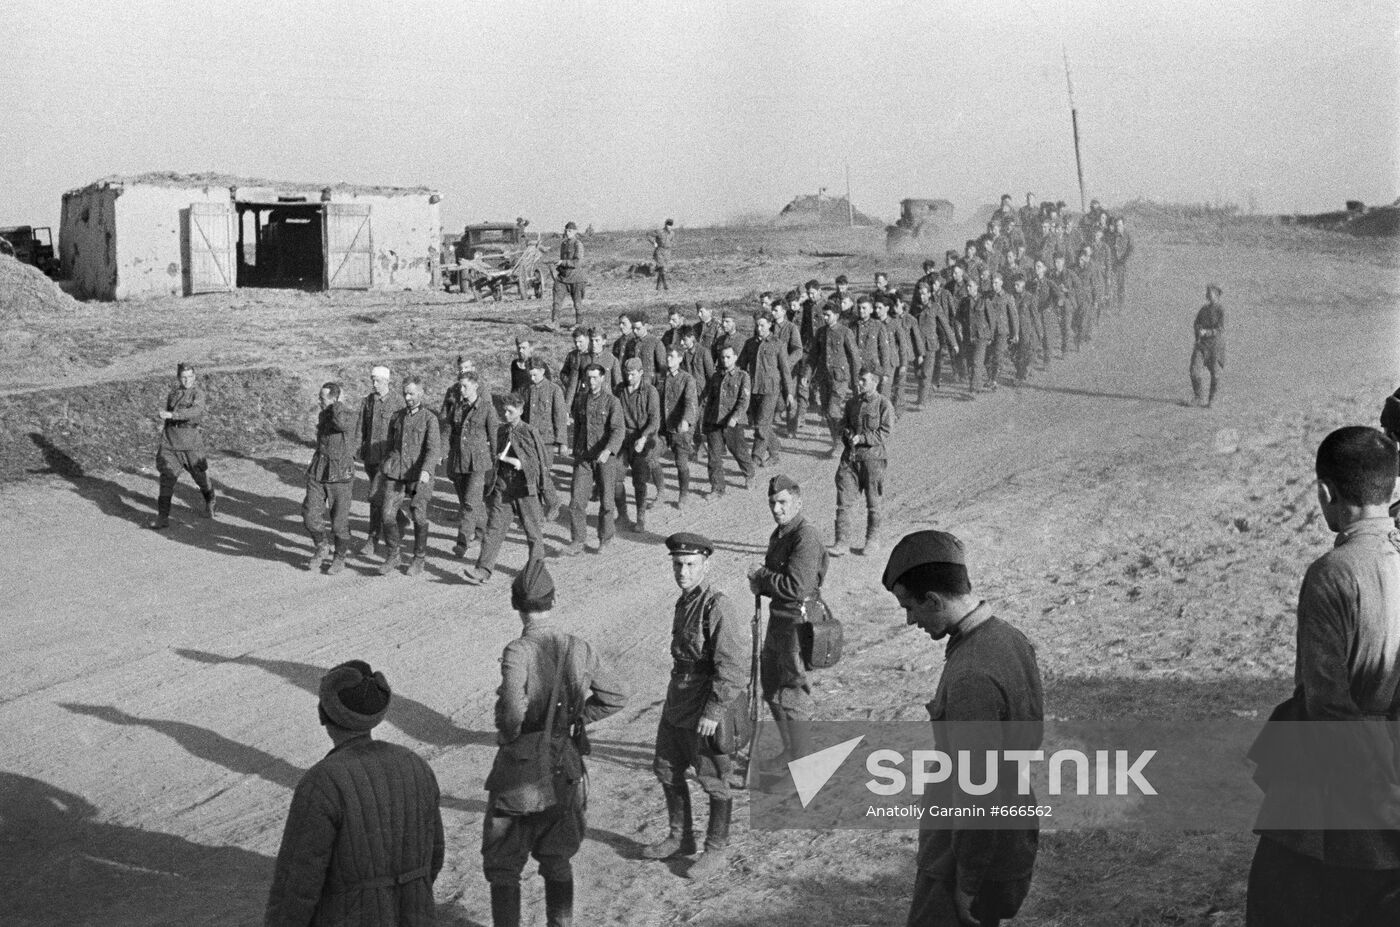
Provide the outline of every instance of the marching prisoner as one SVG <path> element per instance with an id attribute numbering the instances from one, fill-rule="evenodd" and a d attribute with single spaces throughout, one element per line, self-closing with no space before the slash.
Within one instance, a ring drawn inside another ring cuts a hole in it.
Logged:
<path id="1" fill-rule="evenodd" d="M 559 259 L 556 265 L 551 316 L 551 324 L 557 324 L 559 311 L 566 297 L 572 301 L 575 314 L 575 325 L 581 324 L 581 310 L 586 288 L 586 275 L 582 267 L 583 249 L 575 222 L 569 221 L 565 226 L 564 237 L 560 245 Z"/>
<path id="2" fill-rule="evenodd" d="M 523 392 L 526 401 L 521 418 L 536 429 L 545 451 L 545 470 L 547 477 L 557 454 L 562 453 L 567 436 L 568 408 L 563 391 L 557 383 L 547 378 L 547 367 L 542 359 L 532 357 L 530 361 L 529 380 Z"/>
<path id="3" fill-rule="evenodd" d="M 814 703 L 799 640 L 799 625 L 808 622 L 815 609 L 823 607 L 817 600 L 828 568 L 828 555 L 818 529 L 802 514 L 803 502 L 799 485 L 784 474 L 771 478 L 768 488 L 768 505 L 775 524 L 762 565 L 750 568 L 747 574 L 752 594 L 769 598 L 769 617 L 760 659 L 761 692 L 781 737 L 782 752 L 760 764 L 765 771 L 786 771 L 788 762 L 812 753 L 811 731 Z"/>
<path id="4" fill-rule="evenodd" d="M 532 560 L 511 585 L 511 604 L 522 620 L 522 635 L 506 645 L 501 660 L 502 679 L 495 707 L 498 755 L 487 782 L 488 801 L 483 820 L 482 854 L 484 875 L 490 885 L 493 927 L 520 927 L 521 873 L 531 855 L 537 860 L 545 885 L 547 927 L 568 927 L 572 924 L 574 884 L 571 860 L 580 847 L 586 830 L 586 794 L 583 755 L 588 750 L 585 726 L 614 714 L 626 704 L 626 693 L 587 642 L 563 631 L 554 617 L 555 585 L 542 560 Z M 498 777 L 497 770 L 524 764 L 509 762 L 524 737 L 541 732 L 553 759 L 547 781 L 532 784 L 554 799 L 549 807 L 536 811 L 517 808 L 511 776 Z M 559 696 L 551 699 L 556 683 Z"/>
<path id="5" fill-rule="evenodd" d="M 690 488 L 690 463 L 698 414 L 699 387 L 693 376 L 682 368 L 684 348 L 678 345 L 672 347 L 667 354 L 667 369 L 659 382 L 661 419 L 659 435 L 675 459 L 678 484 L 677 511 L 683 511 L 688 500 Z M 659 454 L 655 464 L 660 473 Z"/>
<path id="6" fill-rule="evenodd" d="M 739 365 L 749 378 L 750 396 L 747 419 L 754 430 L 750 455 L 756 467 L 762 468 L 779 463 L 781 448 L 776 432 L 776 418 L 778 405 L 785 400 L 790 404 L 795 404 L 789 360 L 785 347 L 772 336 L 772 318 L 761 313 L 755 315 L 755 333 L 743 347 Z"/>
<path id="7" fill-rule="evenodd" d="M 353 487 L 354 463 L 350 441 L 355 425 L 354 413 L 341 401 L 342 391 L 339 383 L 331 382 L 324 383 L 320 390 L 315 451 L 306 472 L 306 488 L 302 510 L 304 524 L 315 545 L 315 550 L 308 563 L 308 569 L 315 570 L 331 558 L 326 573 L 334 575 L 344 570 L 349 544 L 349 517 Z M 332 539 L 334 549 L 333 558 L 331 552 Z"/>
<path id="8" fill-rule="evenodd" d="M 605 388 L 606 370 L 595 361 L 584 368 L 588 387 L 576 397 L 572 412 L 574 424 L 572 439 L 572 477 L 570 506 L 571 542 L 564 552 L 567 557 L 583 552 L 587 526 L 586 513 L 596 483 L 599 492 L 598 547 L 600 551 L 615 536 L 615 508 L 614 482 L 618 477 L 616 456 L 624 440 L 623 410 L 619 399 Z"/>
<path id="9" fill-rule="evenodd" d="M 745 706 L 746 650 L 740 632 L 739 616 L 730 600 L 710 584 L 712 543 L 700 534 L 678 533 L 666 538 L 674 579 L 680 594 L 674 606 L 670 648 L 673 664 L 657 732 L 654 769 L 667 803 L 668 837 L 643 849 L 643 857 L 662 860 L 697 851 L 687 770 L 692 770 L 709 803 L 704 851 L 687 872 L 690 878 L 708 877 L 725 869 L 733 801 L 727 779 L 732 765 L 728 754 L 733 744 L 714 744 L 715 739 L 733 734 L 719 730 L 732 706 Z"/>
<path id="10" fill-rule="evenodd" d="M 891 367 L 892 346 L 888 330 L 884 324 L 874 317 L 874 302 L 869 296 L 861 296 L 856 303 L 857 319 L 849 326 L 856 345 L 861 368 L 869 368 L 875 372 L 877 377 L 882 381 L 887 367 Z"/>
<path id="11" fill-rule="evenodd" d="M 548 447 L 532 424 L 524 420 L 523 413 L 528 407 L 528 399 L 517 392 L 504 398 L 502 406 L 503 423 L 499 427 L 496 443 L 500 450 L 497 456 L 493 483 L 487 493 L 487 516 L 484 535 L 476 564 L 464 570 L 464 579 L 475 585 L 485 584 L 491 577 L 499 551 L 512 522 L 518 519 L 527 541 L 527 562 L 542 559 L 545 553 L 543 538 L 544 513 L 554 510 L 558 504 L 555 487 L 548 467 Z"/>
<path id="12" fill-rule="evenodd" d="M 624 435 L 619 454 L 620 464 L 614 485 L 617 513 L 623 523 L 627 524 L 626 477 L 630 474 L 636 513 L 631 525 L 639 532 L 646 531 L 646 513 L 651 504 L 648 499 L 648 485 L 654 482 L 653 469 L 657 467 L 657 437 L 661 424 L 660 399 L 656 388 L 646 381 L 644 374 L 645 362 L 635 356 L 625 362 L 626 384 L 616 393 L 621 406 Z"/>
<path id="13" fill-rule="evenodd" d="M 402 394 L 390 387 L 391 371 L 387 366 L 374 366 L 371 371 L 371 392 L 362 400 L 358 418 L 358 451 L 356 457 L 363 464 L 368 482 L 370 516 L 368 534 L 358 553 L 365 558 L 377 554 L 382 535 L 382 494 L 378 476 L 382 461 L 388 452 L 388 433 L 390 421 L 395 413 L 404 407 Z"/>
<path id="14" fill-rule="evenodd" d="M 971 757 L 984 758 L 988 751 L 1039 750 L 1043 737 L 1043 690 L 1034 648 L 1019 630 L 996 615 L 991 604 L 973 594 L 962 543 L 952 534 L 925 529 L 903 537 L 891 552 L 880 581 L 904 610 L 907 624 L 919 627 L 935 641 L 948 637 L 943 670 L 928 709 L 938 749 L 955 757 L 966 749 Z M 994 927 L 1017 913 L 1030 888 L 1038 845 L 1038 819 L 1028 816 L 1025 829 L 980 829 L 946 823 L 965 819 L 949 818 L 920 830 L 914 891 L 907 923 L 911 927 L 971 924 Z M 999 775 L 999 787 L 983 800 L 1001 805 L 1035 805 L 1035 794 L 1016 795 L 1016 775 Z M 946 807 L 961 803 L 950 782 L 936 787 L 926 801 Z M 971 782 L 987 782 L 985 767 L 967 779 Z"/>
<path id="15" fill-rule="evenodd" d="M 879 376 L 875 370 L 864 368 L 857 379 L 858 393 L 846 402 L 842 427 L 843 450 L 836 474 L 837 504 L 834 545 L 829 553 L 841 557 L 850 545 L 852 515 L 858 497 L 864 495 L 867 514 L 866 538 L 863 551 L 867 557 L 878 550 L 882 516 L 882 501 L 886 460 L 886 443 L 893 428 L 893 410 L 888 400 L 878 392 Z"/>
<path id="16" fill-rule="evenodd" d="M 447 432 L 446 472 L 452 483 L 458 502 L 458 522 L 453 554 L 458 557 L 464 557 L 470 544 L 478 540 L 482 533 L 485 517 L 485 491 L 494 477 L 498 418 L 490 397 L 481 395 L 479 375 L 473 370 L 465 370 L 458 375 L 459 394 L 454 401 L 443 408 L 443 424 Z"/>
<path id="17" fill-rule="evenodd" d="M 881 379 L 880 390 L 895 406 L 895 381 L 900 362 L 897 339 L 898 331 L 890 315 L 890 298 L 882 297 L 875 300 L 873 307 L 873 321 L 878 323 L 878 328 L 884 347 L 884 355 L 880 370 Z"/>
<path id="18" fill-rule="evenodd" d="M 605 336 L 601 330 L 589 328 L 590 363 L 596 364 L 604 368 L 606 388 L 610 391 L 614 390 L 624 382 L 622 361 L 605 346 Z M 587 379 L 585 374 L 580 383 L 579 392 L 586 391 Z M 578 396 L 577 391 L 569 406 L 572 411 Z M 583 367 L 586 371 L 587 364 Z"/>
<path id="19" fill-rule="evenodd" d="M 713 375 L 705 391 L 704 429 L 707 451 L 707 468 L 713 496 L 725 495 L 727 478 L 724 469 L 724 454 L 727 449 L 739 466 L 747 489 L 752 487 L 755 468 L 744 441 L 742 424 L 745 420 L 750 401 L 750 388 L 748 374 L 738 367 L 736 348 L 726 344 L 720 355 L 720 366 Z"/>
<path id="20" fill-rule="evenodd" d="M 852 333 L 840 320 L 840 308 L 830 300 L 823 305 L 824 325 L 817 329 L 811 360 L 813 383 L 821 410 L 831 436 L 831 455 L 838 449 L 845 404 L 850 396 L 860 365 L 858 350 Z"/>
<path id="21" fill-rule="evenodd" d="M 582 326 L 575 326 L 571 333 L 574 346 L 565 357 L 559 371 L 559 384 L 563 391 L 566 412 L 572 405 L 573 398 L 583 385 L 583 367 L 591 361 L 590 348 L 589 329 Z"/>
<path id="22" fill-rule="evenodd" d="M 334 747 L 302 776 L 294 791 L 274 870 L 264 917 L 265 927 L 304 927 L 308 925 L 371 924 L 429 925 L 435 920 L 433 885 L 444 863 L 445 849 L 438 783 L 430 766 L 410 748 L 373 739 L 371 732 L 388 713 L 393 692 L 383 673 L 358 659 L 337 665 L 322 676 L 318 689 L 318 717 Z"/>
<path id="23" fill-rule="evenodd" d="M 1298 596 L 1294 695 L 1276 710 L 1250 753 L 1265 793 L 1256 830 L 1260 837 L 1249 873 L 1246 918 L 1249 927 L 1319 927 L 1323 925 L 1376 925 L 1400 923 L 1400 769 L 1394 761 L 1400 750 L 1395 720 L 1400 714 L 1400 531 L 1387 512 L 1400 463 L 1395 442 L 1376 429 L 1352 425 L 1329 433 L 1316 453 L 1317 500 L 1328 529 L 1336 533 L 1333 548 L 1309 565 Z M 1286 829 L 1292 820 L 1310 829 Z M 1269 728 L 1299 730 L 1280 735 Z M 1326 725 L 1291 724 L 1326 720 Z"/>
<path id="24" fill-rule="evenodd" d="M 783 300 L 776 301 L 771 308 L 773 323 L 772 338 L 786 355 L 791 378 L 791 398 L 782 409 L 782 417 L 787 437 L 796 437 L 800 418 L 797 409 L 805 409 L 806 401 L 801 380 L 804 361 L 804 347 L 798 324 L 791 319 L 798 305 L 796 292 L 790 294 Z"/>
<path id="25" fill-rule="evenodd" d="M 642 382 L 647 385 L 653 384 L 655 379 L 665 367 L 665 349 L 659 337 L 650 333 L 649 317 L 645 312 L 639 311 L 632 314 L 632 336 L 630 341 L 625 347 L 623 360 L 634 357 L 642 362 Z"/>
<path id="26" fill-rule="evenodd" d="M 178 363 L 177 368 L 178 385 L 168 393 L 164 409 L 159 414 L 163 426 L 155 462 L 159 475 L 159 488 L 156 517 L 148 526 L 154 530 L 168 529 L 174 491 L 181 470 L 188 472 L 201 492 L 205 505 L 204 517 L 213 518 L 216 512 L 216 491 L 208 475 L 208 466 L 201 428 L 207 410 L 205 393 L 196 383 L 195 367 L 186 363 Z"/>
<path id="27" fill-rule="evenodd" d="M 1206 304 L 1198 310 L 1193 323 L 1194 343 L 1189 370 L 1195 405 L 1209 408 L 1214 402 L 1223 379 L 1223 372 L 1225 364 L 1225 342 L 1224 338 L 1225 320 L 1224 307 L 1220 300 L 1223 291 L 1217 284 L 1209 284 L 1206 288 Z M 1208 393 L 1206 389 L 1207 377 L 1209 381 Z"/>
<path id="28" fill-rule="evenodd" d="M 510 364 L 510 392 L 521 392 L 527 387 L 530 381 L 530 371 L 532 363 L 538 360 L 547 379 L 551 377 L 548 366 L 542 359 L 534 357 L 534 342 L 527 336 L 517 336 L 515 340 L 516 352 Z"/>
<path id="29" fill-rule="evenodd" d="M 930 389 L 936 390 L 941 387 L 942 369 L 945 358 L 950 360 L 957 355 L 959 348 L 953 320 L 955 300 L 951 292 L 943 287 L 921 282 L 918 289 L 928 290 L 916 320 L 922 354 L 918 359 L 919 367 L 919 382 L 916 406 L 922 408 L 929 397 Z"/>
<path id="30" fill-rule="evenodd" d="M 714 318 L 713 310 L 700 302 L 696 303 L 697 320 L 694 324 L 697 343 L 700 348 L 710 355 L 712 362 L 714 359 L 713 346 L 720 334 L 722 329 L 720 321 Z"/>
<path id="31" fill-rule="evenodd" d="M 379 575 L 387 575 L 399 566 L 402 536 L 411 521 L 414 528 L 413 556 L 408 569 L 408 575 L 420 575 L 424 568 L 430 531 L 429 512 L 435 468 L 439 459 L 440 440 L 438 418 L 423 405 L 424 390 L 420 378 L 412 376 L 405 378 L 403 388 L 404 406 L 391 419 L 387 442 L 388 449 L 380 471 L 380 496 L 387 556 L 378 569 Z"/>
<path id="32" fill-rule="evenodd" d="M 722 314 L 720 322 L 720 330 L 713 342 L 711 348 L 712 357 L 718 367 L 721 355 L 726 347 L 732 347 L 737 358 L 742 348 L 743 339 L 737 334 L 737 321 L 729 311 L 725 310 Z"/>

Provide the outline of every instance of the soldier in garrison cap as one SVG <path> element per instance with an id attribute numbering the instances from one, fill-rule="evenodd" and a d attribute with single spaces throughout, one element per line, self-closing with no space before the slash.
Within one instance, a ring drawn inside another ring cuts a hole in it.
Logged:
<path id="1" fill-rule="evenodd" d="M 542 560 L 531 560 L 511 586 L 511 604 L 522 620 L 522 635 L 506 645 L 501 661 L 502 680 L 495 708 L 496 741 L 504 748 L 524 734 L 545 731 L 555 679 L 559 680 L 559 697 L 548 736 L 554 762 L 555 805 L 542 811 L 520 813 L 509 807 L 489 777 L 482 843 L 483 870 L 491 889 L 492 920 L 495 927 L 519 927 L 522 871 L 531 855 L 537 860 L 544 880 L 547 924 L 571 925 L 574 893 L 572 858 L 580 848 L 586 828 L 586 793 L 583 755 L 587 753 L 586 725 L 615 714 L 626 704 L 627 694 L 587 641 L 566 633 L 554 617 L 555 585 Z"/>
<path id="2" fill-rule="evenodd" d="M 262 923 L 273 927 L 376 922 L 431 924 L 435 912 L 433 885 L 445 859 L 445 841 L 439 806 L 439 786 L 430 765 L 407 747 L 372 739 L 371 732 L 389 711 L 392 691 L 384 674 L 354 659 L 330 669 L 319 682 L 318 716 L 334 748 L 302 776 L 293 793 Z"/>
<path id="3" fill-rule="evenodd" d="M 935 640 L 948 639 L 944 665 L 933 700 L 927 704 L 937 744 L 952 756 L 964 751 L 977 762 L 990 751 L 1039 750 L 1043 739 L 1043 691 L 1034 648 L 1021 632 L 995 615 L 992 605 L 973 594 L 961 541 L 947 532 L 924 530 L 903 537 L 890 553 L 881 581 L 905 612 L 907 625 L 917 626 Z M 995 925 L 1017 913 L 1030 887 L 1039 842 L 1035 816 L 1028 816 L 1026 829 L 977 829 L 976 818 L 966 818 L 967 825 L 950 826 L 946 821 L 920 831 L 914 892 L 907 924 L 920 927 L 949 924 Z M 1005 806 L 1035 805 L 1035 794 L 1018 795 L 1014 776 L 1002 775 L 996 790 L 976 801 Z M 931 804 L 949 806 L 968 800 L 951 782 L 936 785 Z M 969 782 L 986 782 L 989 770 L 973 768 Z"/>
<path id="4" fill-rule="evenodd" d="M 331 557 L 326 573 L 333 575 L 343 571 L 349 546 L 349 513 L 353 487 L 354 466 L 351 435 L 355 425 L 354 413 L 341 400 L 342 391 L 339 383 L 332 381 L 323 384 L 319 392 L 320 411 L 317 424 L 316 449 L 306 473 L 306 490 L 302 507 L 303 521 L 315 544 L 315 550 L 308 564 L 309 569 L 318 569 Z M 331 558 L 332 540 L 335 554 Z"/>
<path id="5" fill-rule="evenodd" d="M 358 449 L 355 458 L 363 463 L 369 488 L 370 510 L 368 533 L 359 550 L 361 557 L 372 557 L 377 553 L 382 531 L 380 465 L 388 453 L 387 439 L 390 421 L 395 413 L 404 406 L 402 395 L 391 387 L 391 369 L 378 364 L 371 369 L 371 392 L 362 400 L 357 421 L 357 433 Z"/>
<path id="6" fill-rule="evenodd" d="M 802 515 L 803 502 L 799 485 L 782 473 L 768 482 L 768 506 L 776 524 L 763 563 L 750 569 L 747 573 L 752 594 L 769 598 L 769 618 L 760 661 L 761 692 L 770 709 L 783 744 L 782 753 L 760 764 L 767 771 L 783 771 L 789 761 L 811 753 L 811 726 L 814 704 L 798 639 L 798 627 L 809 620 L 827 571 L 828 555 L 818 529 Z"/>
<path id="7" fill-rule="evenodd" d="M 1222 288 L 1212 283 L 1206 287 L 1206 304 L 1198 310 L 1193 325 L 1195 337 L 1189 369 L 1194 405 L 1208 408 L 1213 404 L 1222 381 L 1225 362 L 1225 312 L 1221 300 Z"/>
<path id="8" fill-rule="evenodd" d="M 678 532 L 666 539 L 679 596 L 674 607 L 671 643 L 673 666 L 657 734 L 654 770 L 666 798 L 669 830 L 666 838 L 642 850 L 644 858 L 663 859 L 692 854 L 697 850 L 686 771 L 691 768 L 710 802 L 704 851 L 687 873 L 692 878 L 710 876 L 724 869 L 733 802 L 727 780 L 731 767 L 729 756 L 710 742 L 733 702 L 745 703 L 744 647 L 732 601 L 710 585 L 712 543 L 702 535 Z"/>
<path id="9" fill-rule="evenodd" d="M 157 468 L 160 475 L 157 516 L 148 526 L 154 530 L 168 529 L 174 489 L 181 469 L 189 473 L 202 493 L 205 505 L 204 517 L 215 517 L 215 489 L 207 474 L 208 466 L 201 429 L 206 410 L 206 395 L 197 384 L 194 366 L 181 362 L 177 367 L 178 385 L 168 393 L 165 408 L 158 414 L 163 424 L 156 460 Z"/>

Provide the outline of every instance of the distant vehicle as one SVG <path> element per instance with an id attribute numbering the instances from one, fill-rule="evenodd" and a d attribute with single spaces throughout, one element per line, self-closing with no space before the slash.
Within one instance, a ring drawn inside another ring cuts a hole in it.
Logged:
<path id="1" fill-rule="evenodd" d="M 520 250 L 525 238 L 525 226 L 518 221 L 511 223 L 485 223 L 466 225 L 462 237 L 456 242 L 454 253 L 458 261 L 471 260 L 480 256 L 497 256 Z"/>
<path id="2" fill-rule="evenodd" d="M 483 223 L 466 225 L 461 237 L 454 240 L 448 233 L 444 235 L 443 254 L 451 253 L 455 259 L 454 264 L 444 265 L 443 285 L 446 290 L 456 288 L 458 292 L 501 299 L 508 290 L 514 289 L 522 298 L 542 298 L 545 265 L 538 235 L 533 242 L 526 235 L 527 220 L 518 220 L 511 223 Z"/>
<path id="3" fill-rule="evenodd" d="M 887 251 L 894 252 L 909 250 L 917 250 L 921 247 L 919 239 L 936 237 L 947 228 L 954 216 L 954 205 L 946 199 L 905 198 L 901 202 L 901 216 L 895 224 L 887 227 Z"/>
<path id="4" fill-rule="evenodd" d="M 47 227 L 16 226 L 0 228 L 0 252 L 14 257 L 23 263 L 33 265 L 48 276 L 56 279 L 60 273 L 60 263 L 54 252 L 51 229 Z"/>

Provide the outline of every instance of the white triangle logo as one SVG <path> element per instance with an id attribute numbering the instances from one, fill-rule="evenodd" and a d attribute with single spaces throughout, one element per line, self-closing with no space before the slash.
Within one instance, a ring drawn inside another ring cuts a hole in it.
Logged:
<path id="1" fill-rule="evenodd" d="M 848 757 L 863 740 L 865 734 L 855 738 L 789 762 L 788 767 L 796 788 L 802 807 L 806 808 Z"/>

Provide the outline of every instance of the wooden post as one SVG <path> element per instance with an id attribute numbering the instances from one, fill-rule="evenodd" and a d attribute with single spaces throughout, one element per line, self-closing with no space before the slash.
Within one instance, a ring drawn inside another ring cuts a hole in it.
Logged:
<path id="1" fill-rule="evenodd" d="M 1081 213 L 1087 213 L 1084 180 L 1080 147 L 1080 142 L 1076 107 L 1074 102 L 1072 82 L 1066 48 L 1062 45 L 1062 53 L 1064 62 L 1072 120 L 1072 126 L 1076 165 L 1081 203 Z"/>

